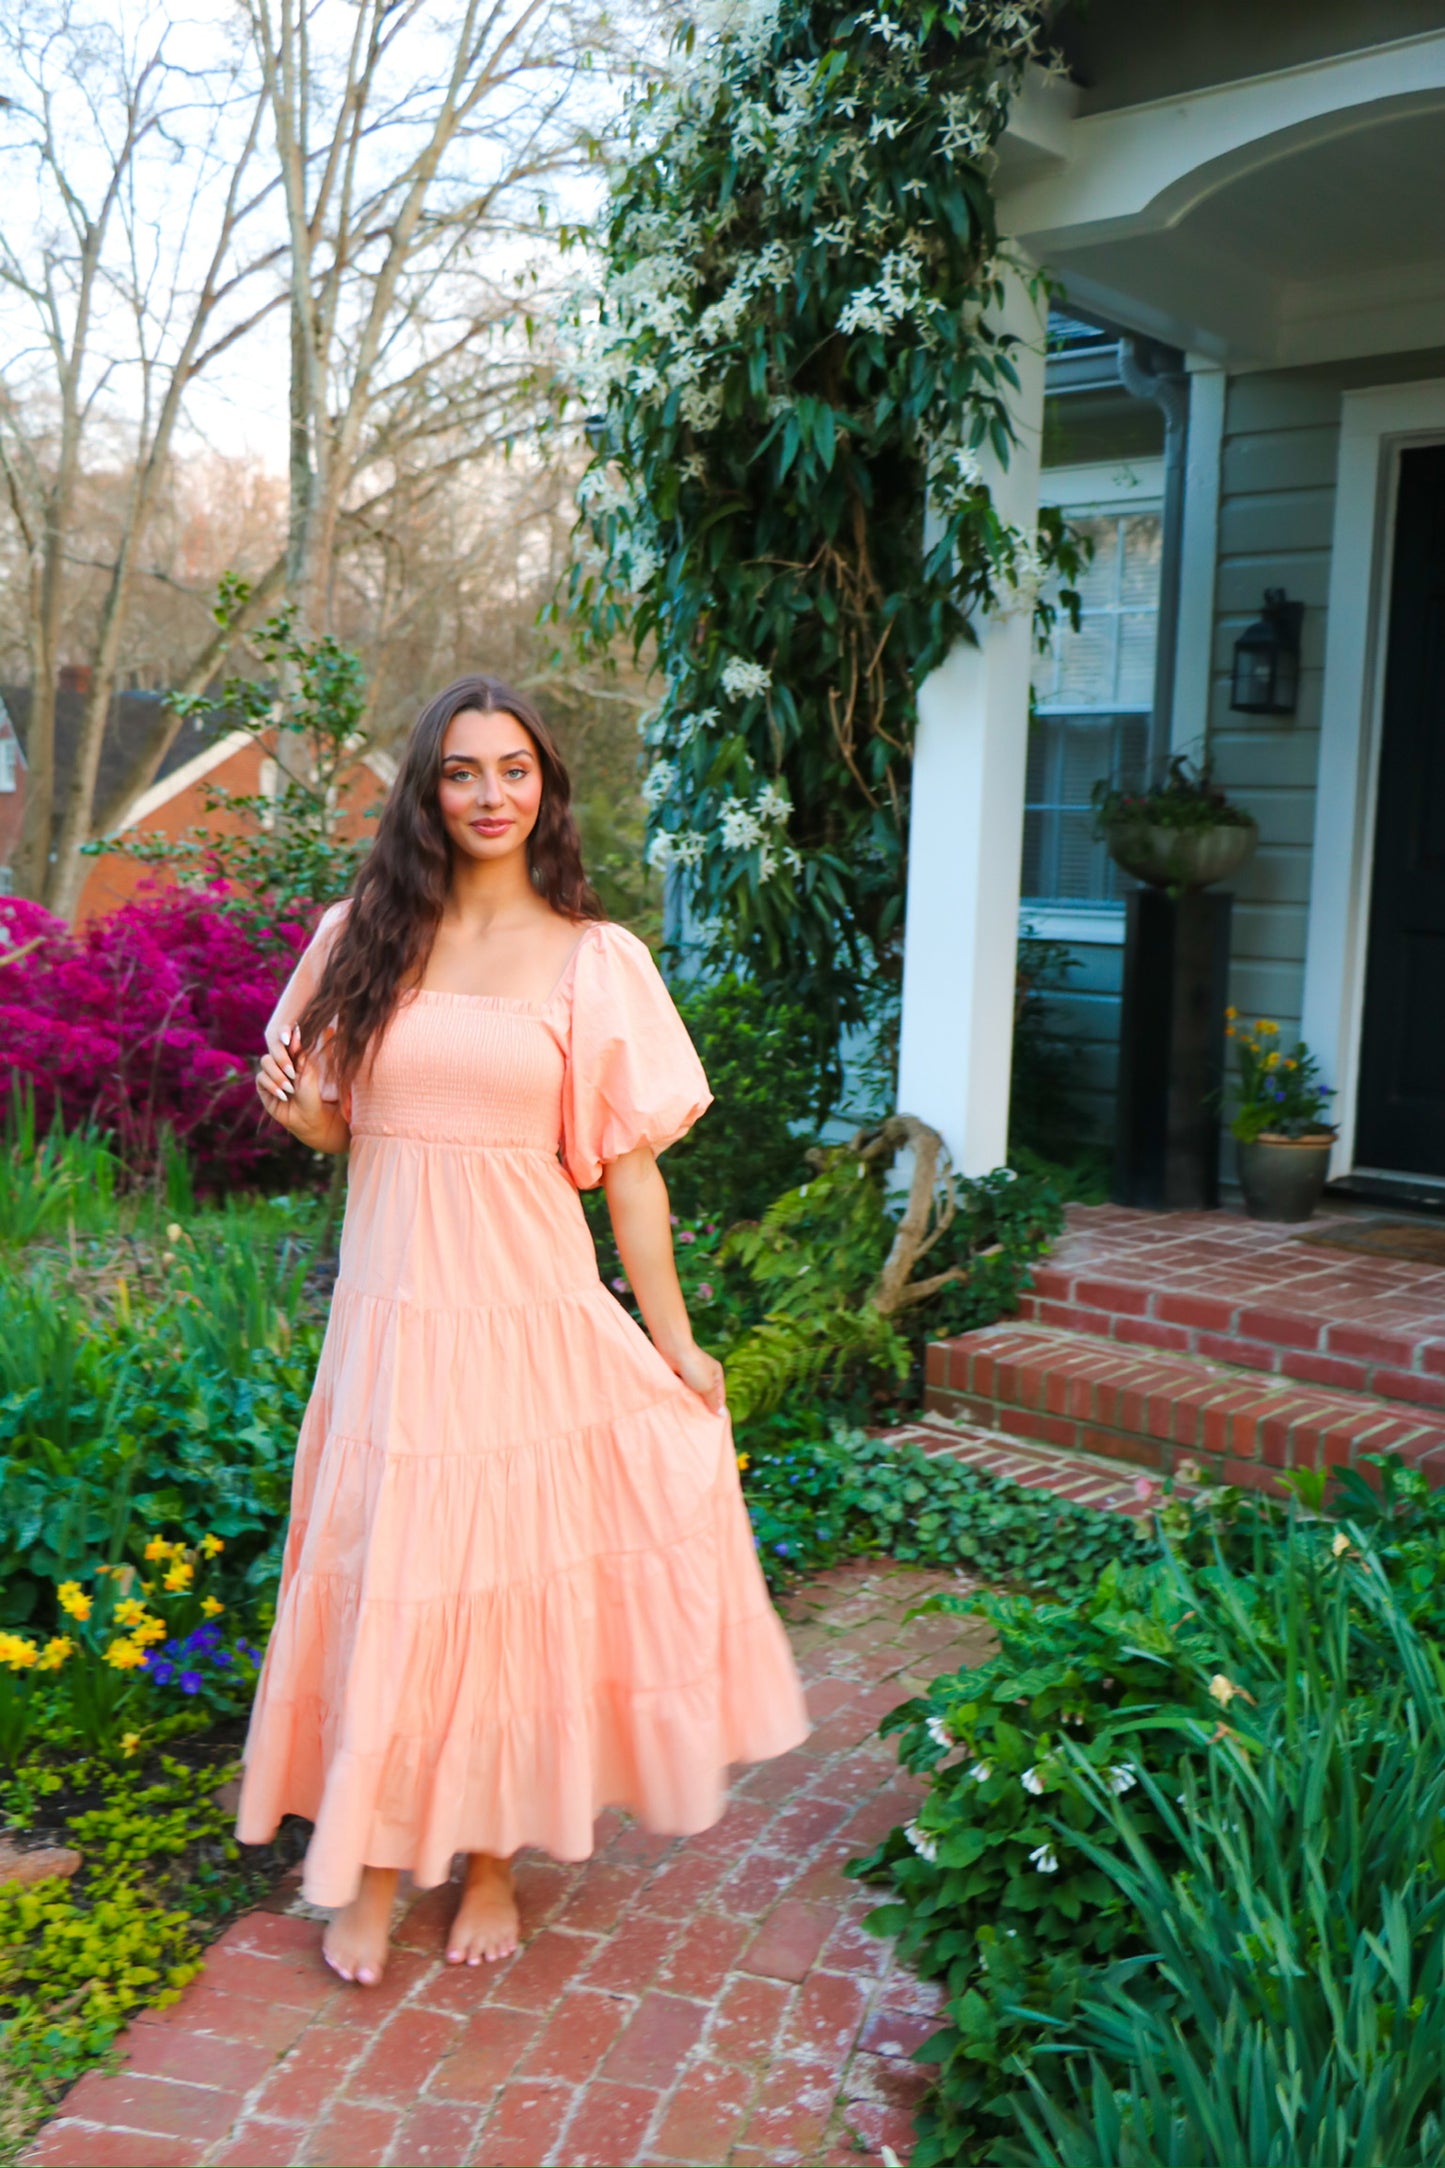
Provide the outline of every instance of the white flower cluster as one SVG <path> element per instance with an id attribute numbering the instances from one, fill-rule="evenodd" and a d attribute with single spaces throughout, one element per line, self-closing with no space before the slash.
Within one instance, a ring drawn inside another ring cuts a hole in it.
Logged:
<path id="1" fill-rule="evenodd" d="M 927 1719 L 925 1728 L 929 1737 L 937 1747 L 946 1752 L 950 1750 L 956 1742 L 944 1719 L 932 1716 Z"/>
<path id="2" fill-rule="evenodd" d="M 838 316 L 838 330 L 846 336 L 860 332 L 885 332 L 911 315 L 922 322 L 929 304 L 921 286 L 922 250 L 916 236 L 909 236 L 904 245 L 889 252 L 881 263 L 875 284 L 852 292 Z"/>
<path id="3" fill-rule="evenodd" d="M 697 831 L 684 829 L 676 831 L 659 830 L 650 841 L 645 854 L 646 863 L 655 870 L 662 871 L 673 865 L 685 869 L 696 866 L 706 853 L 706 839 Z"/>
<path id="4" fill-rule="evenodd" d="M 915 1821 L 910 1821 L 905 1826 L 904 1834 L 916 1853 L 929 1864 L 937 1864 L 937 1841 Z"/>
<path id="5" fill-rule="evenodd" d="M 1024 1790 L 1035 1796 L 1041 1796 L 1046 1786 L 1039 1768 L 1035 1766 L 1024 1771 L 1021 1780 Z"/>
<path id="6" fill-rule="evenodd" d="M 719 821 L 719 835 L 724 847 L 734 851 L 752 848 L 762 843 L 764 836 L 763 825 L 754 812 L 735 797 L 723 803 Z"/>
<path id="7" fill-rule="evenodd" d="M 759 793 L 753 808 L 760 820 L 770 823 L 785 823 L 792 810 L 791 803 L 786 793 L 776 783 L 767 783 Z"/>
<path id="8" fill-rule="evenodd" d="M 771 672 L 761 664 L 733 655 L 724 665 L 721 675 L 722 690 L 729 698 L 745 698 L 765 693 L 771 684 Z"/>
<path id="9" fill-rule="evenodd" d="M 939 148 L 945 157 L 976 160 L 991 147 L 995 127 L 988 109 L 980 110 L 977 100 L 968 93 L 946 93 L 941 102 L 945 121 L 939 135 Z"/>
<path id="10" fill-rule="evenodd" d="M 1051 1845 L 1044 1843 L 1033 1849 L 1028 1856 L 1038 1872 L 1046 1874 L 1058 1871 L 1058 1859 Z"/>
<path id="11" fill-rule="evenodd" d="M 642 796 L 649 807 L 655 807 L 664 802 L 671 793 L 677 781 L 678 771 L 676 764 L 666 759 L 655 761 L 642 783 Z"/>

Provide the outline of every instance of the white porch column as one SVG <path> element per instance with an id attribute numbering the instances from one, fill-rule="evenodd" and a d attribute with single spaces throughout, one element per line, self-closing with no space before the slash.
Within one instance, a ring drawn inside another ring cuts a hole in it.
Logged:
<path id="1" fill-rule="evenodd" d="M 976 1176 L 1006 1159 L 1032 634 L 1028 607 L 980 622 L 978 646 L 961 643 L 920 688 L 918 730 L 912 772 L 898 1106 L 939 1130 L 959 1171 Z M 1022 387 L 1012 406 L 1018 441 L 1006 470 L 990 464 L 987 475 L 1002 516 L 1032 533 L 1037 519 L 1044 388 L 1044 309 L 1010 273 L 1004 324 L 1026 343 L 1013 352 Z"/>

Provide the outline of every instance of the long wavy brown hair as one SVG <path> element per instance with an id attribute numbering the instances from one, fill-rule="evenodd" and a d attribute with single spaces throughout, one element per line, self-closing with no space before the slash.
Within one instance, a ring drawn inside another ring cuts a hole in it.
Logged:
<path id="1" fill-rule="evenodd" d="M 510 713 L 536 744 L 544 784 L 537 821 L 526 843 L 529 870 L 536 889 L 558 913 L 577 922 L 604 919 L 605 913 L 584 872 L 567 768 L 551 731 L 533 702 L 498 679 L 478 674 L 460 678 L 428 702 L 412 728 L 374 840 L 356 881 L 350 908 L 327 958 L 315 993 L 298 1020 L 302 1047 L 316 1048 L 334 1022 L 329 1056 L 337 1081 L 344 1089 L 381 1042 L 403 993 L 422 978 L 451 879 L 451 850 L 437 802 L 445 734 L 454 717 L 465 711 Z"/>

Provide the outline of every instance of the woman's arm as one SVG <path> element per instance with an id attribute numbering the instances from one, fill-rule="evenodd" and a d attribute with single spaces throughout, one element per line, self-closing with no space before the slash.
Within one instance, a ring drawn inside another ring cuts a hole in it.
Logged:
<path id="1" fill-rule="evenodd" d="M 346 1152 L 350 1141 L 349 1126 L 337 1103 L 322 1099 L 316 1061 L 299 1050 L 299 1034 L 294 1025 L 275 1051 L 269 1049 L 262 1058 L 256 1081 L 261 1103 L 268 1115 L 310 1149 L 333 1155 Z"/>
<path id="2" fill-rule="evenodd" d="M 666 1187 L 652 1151 L 645 1144 L 605 1165 L 603 1178 L 613 1229 L 623 1266 L 654 1344 L 672 1369 L 714 1412 L 721 1413 L 726 1400 L 722 1364 L 695 1344 L 676 1270 Z"/>

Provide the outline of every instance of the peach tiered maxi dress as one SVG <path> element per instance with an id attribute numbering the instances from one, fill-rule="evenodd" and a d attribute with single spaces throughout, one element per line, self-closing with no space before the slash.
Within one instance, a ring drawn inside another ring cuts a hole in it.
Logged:
<path id="1" fill-rule="evenodd" d="M 421 1886 L 446 1880 L 455 1853 L 538 1846 L 565 1860 L 589 1855 L 598 1811 L 620 1804 L 659 1834 L 694 1834 L 722 1814 L 727 1764 L 773 1757 L 803 1739 L 808 1725 L 789 1649 L 756 1560 L 728 1425 L 682 1383 L 601 1281 L 578 1191 L 600 1181 L 604 1163 L 645 1142 L 658 1152 L 684 1132 L 711 1101 L 702 1068 L 645 946 L 622 927 L 589 924 L 554 990 L 542 1003 L 423 990 L 406 996 L 350 1099 L 351 1165 L 338 1280 L 313 1394 L 300 1433 L 278 1610 L 250 1725 L 237 1835 L 263 1843 L 288 1811 L 314 1823 L 302 1888 L 314 1903 L 339 1906 L 355 1896 L 363 1864 L 409 1869 Z M 325 918 L 275 1014 L 295 1020 L 340 918 Z"/>

